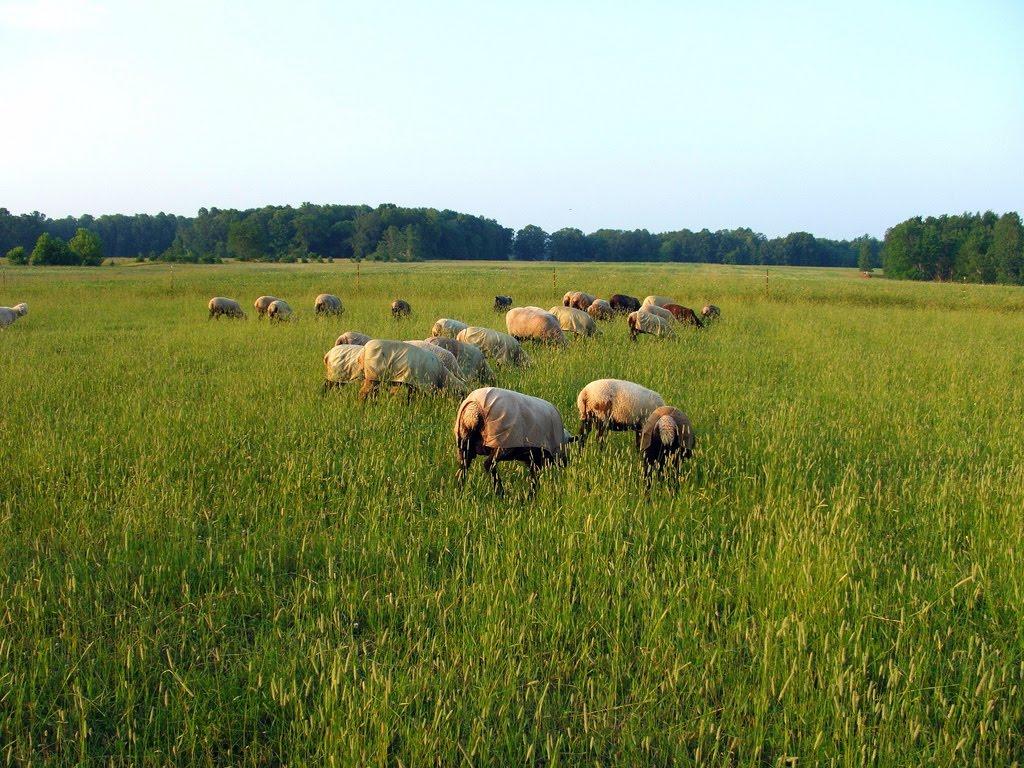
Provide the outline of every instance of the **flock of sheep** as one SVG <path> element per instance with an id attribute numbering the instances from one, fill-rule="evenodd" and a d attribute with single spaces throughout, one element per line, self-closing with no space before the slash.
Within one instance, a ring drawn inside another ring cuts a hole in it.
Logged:
<path id="1" fill-rule="evenodd" d="M 643 300 L 617 293 L 606 301 L 578 291 L 569 291 L 560 304 L 547 311 L 535 306 L 513 307 L 511 296 L 495 296 L 494 311 L 505 312 L 507 333 L 446 318 L 436 320 L 427 339 L 407 341 L 376 339 L 355 331 L 344 332 L 326 354 L 324 392 L 351 383 L 361 382 L 360 399 L 365 400 L 387 385 L 392 392 L 440 392 L 464 397 L 456 413 L 454 432 L 459 465 L 458 478 L 464 483 L 473 459 L 482 455 L 496 494 L 504 493 L 496 465 L 503 461 L 521 461 L 529 470 L 531 494 L 536 490 L 539 470 L 549 464 L 565 465 L 568 445 L 585 440 L 592 430 L 602 442 L 608 431 L 633 431 L 648 488 L 654 472 L 671 468 L 677 484 L 682 460 L 691 457 L 696 439 L 688 415 L 665 402 L 661 395 L 634 382 L 605 378 L 587 384 L 576 397 L 581 422 L 579 436 L 570 436 L 555 405 L 540 398 L 493 386 L 496 378 L 492 366 L 527 366 L 531 362 L 520 342 L 531 341 L 562 347 L 567 344 L 566 335 L 590 336 L 599 333 L 597 323 L 625 313 L 632 341 L 642 334 L 671 338 L 676 322 L 699 328 L 721 316 L 717 306 L 705 306 L 700 315 L 667 297 L 649 296 Z M 253 303 L 258 316 L 281 322 L 292 316 L 291 306 L 272 296 L 261 296 Z M 246 318 L 238 301 L 216 296 L 208 304 L 210 318 Z M 341 315 L 344 310 L 339 297 L 321 293 L 313 303 L 316 315 Z M 410 303 L 398 298 L 390 307 L 395 319 L 411 315 Z M 485 385 L 469 392 L 469 382 Z"/>

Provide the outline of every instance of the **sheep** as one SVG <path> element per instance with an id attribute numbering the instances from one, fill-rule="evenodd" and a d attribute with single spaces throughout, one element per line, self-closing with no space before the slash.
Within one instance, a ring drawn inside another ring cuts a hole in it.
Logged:
<path id="1" fill-rule="evenodd" d="M 222 316 L 235 319 L 244 319 L 247 317 L 238 302 L 232 299 L 223 297 L 213 297 L 208 303 L 209 315 L 209 319 L 218 319 Z"/>
<path id="2" fill-rule="evenodd" d="M 671 324 L 671 321 L 675 318 L 671 312 L 660 306 L 655 304 L 651 304 L 644 307 L 640 310 L 661 318 L 667 321 Z"/>
<path id="3" fill-rule="evenodd" d="M 277 299 L 268 306 L 267 315 L 270 321 L 282 322 L 290 319 L 292 315 L 292 310 L 289 304 L 285 301 L 281 299 Z"/>
<path id="4" fill-rule="evenodd" d="M 411 316 L 411 306 L 407 301 L 400 299 L 395 299 L 391 305 L 391 314 L 396 319 Z"/>
<path id="5" fill-rule="evenodd" d="M 639 310 L 641 307 L 641 302 L 638 298 L 622 294 L 614 294 L 609 298 L 609 303 L 613 310 L 620 313 L 627 313 Z"/>
<path id="6" fill-rule="evenodd" d="M 587 308 L 587 313 L 595 320 L 599 321 L 612 319 L 614 315 L 615 311 L 609 302 L 602 299 L 597 299 Z"/>
<path id="7" fill-rule="evenodd" d="M 677 486 L 681 469 L 681 461 L 692 456 L 695 443 L 695 437 L 691 422 L 686 414 L 673 406 L 663 406 L 656 409 L 650 414 L 641 430 L 638 448 L 643 462 L 643 470 L 646 487 L 650 489 L 653 470 L 662 471 L 671 463 L 674 470 L 673 484 Z"/>
<path id="8" fill-rule="evenodd" d="M 703 307 L 701 314 L 704 319 L 709 322 L 716 320 L 720 317 L 720 310 L 718 306 L 710 304 Z"/>
<path id="9" fill-rule="evenodd" d="M 325 373 L 324 392 L 347 383 L 359 381 L 363 379 L 362 345 L 348 344 L 337 344 L 324 355 Z"/>
<path id="10" fill-rule="evenodd" d="M 692 325 L 698 328 L 703 328 L 703 322 L 692 309 L 675 304 L 669 304 L 664 307 L 673 317 L 681 323 Z"/>
<path id="11" fill-rule="evenodd" d="M 372 337 L 362 333 L 354 331 L 347 331 L 340 335 L 335 342 L 335 345 L 355 345 L 362 346 L 366 344 Z"/>
<path id="12" fill-rule="evenodd" d="M 446 318 L 440 318 L 433 324 L 430 336 L 441 336 L 455 339 L 460 332 L 469 326 L 467 324 L 457 320 Z"/>
<path id="13" fill-rule="evenodd" d="M 459 467 L 456 478 L 464 485 L 471 465 L 476 456 L 485 456 L 484 467 L 491 476 L 495 494 L 502 497 L 504 490 L 496 466 L 500 461 L 519 461 L 525 464 L 530 474 L 530 496 L 536 492 L 538 470 L 551 463 L 566 464 L 565 447 L 576 440 L 565 429 L 560 413 L 550 402 L 514 391 L 492 387 L 473 390 L 460 404 L 455 421 L 454 430 Z"/>
<path id="14" fill-rule="evenodd" d="M 508 311 L 505 317 L 508 333 L 518 341 L 533 340 L 555 345 L 564 346 L 567 342 L 559 321 L 554 315 L 538 307 L 529 306 L 514 308 Z"/>
<path id="15" fill-rule="evenodd" d="M 457 335 L 457 340 L 474 345 L 489 359 L 500 365 L 506 364 L 524 367 L 530 365 L 530 359 L 516 339 L 507 334 L 484 327 L 469 326 Z"/>
<path id="16" fill-rule="evenodd" d="M 265 316 L 271 303 L 277 299 L 276 297 L 268 295 L 264 295 L 257 298 L 254 303 L 254 307 L 258 319 Z"/>
<path id="17" fill-rule="evenodd" d="M 577 407 L 581 418 L 580 441 L 583 442 L 592 428 L 596 427 L 599 442 L 603 440 L 608 430 L 619 431 L 634 430 L 638 446 L 640 441 L 640 431 L 648 416 L 657 408 L 665 404 L 660 394 L 633 382 L 615 379 L 600 379 L 590 383 L 581 390 L 577 398 Z"/>
<path id="18" fill-rule="evenodd" d="M 344 310 L 342 303 L 339 297 L 331 294 L 319 294 L 314 301 L 314 310 L 316 315 L 339 315 L 343 314 Z"/>
<path id="19" fill-rule="evenodd" d="M 12 307 L 0 307 L 0 329 L 5 328 L 11 325 L 18 319 L 27 315 L 29 306 L 25 303 L 20 303 Z"/>
<path id="20" fill-rule="evenodd" d="M 663 296 L 652 295 L 644 298 L 642 303 L 640 309 L 647 309 L 651 306 L 663 307 L 670 304 L 676 304 L 677 302 L 673 299 Z"/>
<path id="21" fill-rule="evenodd" d="M 671 321 L 645 310 L 639 310 L 630 314 L 627 319 L 630 330 L 630 339 L 634 342 L 639 334 L 649 334 L 658 337 L 673 338 L 675 334 L 671 326 Z"/>
<path id="22" fill-rule="evenodd" d="M 557 306 L 552 308 L 548 311 L 557 318 L 563 332 L 572 333 L 578 336 L 593 336 L 599 332 L 594 318 L 587 312 L 571 307 Z"/>
<path id="23" fill-rule="evenodd" d="M 467 381 L 477 381 L 483 384 L 494 384 L 495 376 L 482 351 L 474 345 L 455 339 L 434 336 L 426 339 L 426 341 L 448 350 L 454 355 L 462 372 L 462 378 Z"/>
<path id="24" fill-rule="evenodd" d="M 579 291 L 569 291 L 563 296 L 562 305 L 575 308 L 586 311 L 590 305 L 596 299 L 592 295 Z"/>
<path id="25" fill-rule="evenodd" d="M 502 295 L 495 296 L 493 308 L 495 312 L 500 312 L 511 308 L 513 301 L 512 296 Z"/>
<path id="26" fill-rule="evenodd" d="M 434 353 L 402 341 L 373 339 L 364 345 L 362 357 L 363 371 L 363 383 L 358 397 L 363 401 L 376 394 L 381 385 L 390 384 L 393 393 L 405 386 L 409 400 L 415 391 L 441 392 L 465 395 L 467 388 L 461 378 L 451 375 Z"/>
<path id="27" fill-rule="evenodd" d="M 434 354 L 451 375 L 460 379 L 464 378 L 462 370 L 457 361 L 456 357 L 451 351 L 427 341 L 418 340 L 408 340 L 405 342 L 426 350 Z"/>

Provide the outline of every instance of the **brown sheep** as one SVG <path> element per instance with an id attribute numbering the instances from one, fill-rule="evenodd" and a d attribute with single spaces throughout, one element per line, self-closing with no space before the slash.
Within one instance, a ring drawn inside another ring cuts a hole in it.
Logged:
<path id="1" fill-rule="evenodd" d="M 671 313 L 680 323 L 692 325 L 698 328 L 703 328 L 703 322 L 692 309 L 675 304 L 669 304 L 663 308 Z"/>
<path id="2" fill-rule="evenodd" d="M 530 473 L 530 494 L 536 493 L 538 470 L 551 463 L 566 463 L 565 446 L 575 441 L 565 429 L 559 411 L 548 401 L 509 390 L 492 387 L 484 387 L 473 391 L 461 403 L 457 413 L 454 429 L 459 467 L 457 475 L 459 482 L 465 484 L 470 466 L 476 456 L 485 456 L 484 468 L 491 474 L 494 491 L 500 497 L 504 490 L 495 464 L 502 461 L 520 461 L 526 465 Z"/>
<path id="3" fill-rule="evenodd" d="M 609 303 L 613 310 L 619 313 L 629 313 L 641 309 L 641 303 L 640 299 L 632 296 L 621 294 L 614 294 L 609 298 Z"/>
<path id="4" fill-rule="evenodd" d="M 677 487 L 682 460 L 692 457 L 695 441 L 695 437 L 691 423 L 687 415 L 678 409 L 670 406 L 662 406 L 652 412 L 643 426 L 640 435 L 639 450 L 642 458 L 645 483 L 650 488 L 652 475 L 655 470 L 662 472 L 670 463 L 674 471 L 673 482 Z"/>
<path id="5" fill-rule="evenodd" d="M 400 299 L 395 299 L 391 305 L 391 314 L 396 319 L 411 316 L 411 306 L 407 301 Z"/>

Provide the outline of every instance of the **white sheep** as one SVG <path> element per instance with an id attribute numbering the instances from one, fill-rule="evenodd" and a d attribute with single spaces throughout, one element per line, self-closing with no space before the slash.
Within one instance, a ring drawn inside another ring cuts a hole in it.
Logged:
<path id="1" fill-rule="evenodd" d="M 513 308 L 507 312 L 505 317 L 508 333 L 518 341 L 531 340 L 565 347 L 567 341 L 558 318 L 541 308 L 532 306 Z"/>
<path id="2" fill-rule="evenodd" d="M 525 353 L 517 340 L 511 335 L 483 327 L 470 326 L 459 333 L 457 340 L 473 345 L 482 351 L 486 357 L 498 364 L 508 364 L 516 366 L 529 366 L 531 362 L 529 356 Z"/>
<path id="3" fill-rule="evenodd" d="M 23 317 L 28 314 L 28 305 L 25 303 L 20 303 L 12 307 L 0 307 L 0 328 L 5 328 L 13 324 L 18 318 Z"/>
<path id="4" fill-rule="evenodd" d="M 222 316 L 235 319 L 245 319 L 246 315 L 237 301 L 226 297 L 213 297 L 208 303 L 209 315 L 209 319 L 218 319 Z"/>
<path id="5" fill-rule="evenodd" d="M 538 470 L 551 462 L 565 462 L 565 446 L 575 440 L 565 429 L 559 412 L 550 402 L 514 391 L 492 387 L 473 390 L 461 403 L 455 420 L 454 431 L 459 462 L 458 478 L 464 485 L 471 463 L 477 455 L 485 456 L 484 468 L 491 474 L 495 493 L 502 496 L 503 490 L 496 466 L 497 462 L 513 460 L 522 462 L 529 468 L 531 494 L 536 491 Z"/>
<path id="6" fill-rule="evenodd" d="M 264 295 L 257 298 L 254 302 L 254 308 L 257 314 L 258 319 L 266 315 L 268 309 L 271 303 L 277 300 L 276 296 Z"/>
<path id="7" fill-rule="evenodd" d="M 285 301 L 281 299 L 277 299 L 269 305 L 267 312 L 268 318 L 272 321 L 282 322 L 291 318 L 292 314 L 292 310 L 289 304 Z"/>
<path id="8" fill-rule="evenodd" d="M 346 383 L 361 381 L 363 377 L 363 365 L 362 360 L 363 346 L 351 344 L 340 344 L 333 347 L 324 355 L 325 373 L 324 391 L 341 386 Z"/>
<path id="9" fill-rule="evenodd" d="M 456 338 L 461 331 L 469 326 L 461 321 L 448 318 L 440 318 L 433 324 L 430 335 L 441 337 Z"/>
<path id="10" fill-rule="evenodd" d="M 462 372 L 462 378 L 468 382 L 476 380 L 485 385 L 494 383 L 495 377 L 482 351 L 476 346 L 457 339 L 439 336 L 433 336 L 426 339 L 426 341 L 449 351 L 454 355 Z"/>
<path id="11" fill-rule="evenodd" d="M 666 319 L 647 310 L 639 310 L 629 314 L 627 320 L 630 331 L 630 339 L 634 342 L 639 334 L 649 334 L 663 338 L 674 338 L 675 334 L 671 319 Z"/>
<path id="12" fill-rule="evenodd" d="M 331 294 L 320 294 L 315 298 L 314 305 L 314 311 L 316 315 L 338 315 L 342 314 L 344 310 L 340 298 Z"/>
<path id="13" fill-rule="evenodd" d="M 366 344 L 372 337 L 362 333 L 354 331 L 347 331 L 340 335 L 335 342 L 335 345 L 355 345 L 362 346 Z"/>
<path id="14" fill-rule="evenodd" d="M 600 379 L 590 383 L 581 390 L 577 398 L 577 407 L 581 418 L 580 437 L 582 441 L 592 428 L 596 427 L 599 441 L 603 440 L 608 430 L 617 431 L 635 430 L 638 445 L 642 426 L 652 412 L 665 404 L 660 394 L 633 382 L 615 379 Z"/>
<path id="15" fill-rule="evenodd" d="M 595 320 L 588 312 L 569 306 L 554 306 L 548 311 L 557 318 L 563 332 L 588 337 L 599 333 Z"/>
<path id="16" fill-rule="evenodd" d="M 406 343 L 413 345 L 431 352 L 448 371 L 453 376 L 459 379 L 464 379 L 464 374 L 455 356 L 451 351 L 433 343 L 422 340 L 407 340 Z"/>
<path id="17" fill-rule="evenodd" d="M 671 304 L 677 304 L 676 300 L 663 296 L 651 295 L 646 297 L 645 297 L 641 305 L 641 309 L 646 309 L 651 306 L 665 307 Z"/>

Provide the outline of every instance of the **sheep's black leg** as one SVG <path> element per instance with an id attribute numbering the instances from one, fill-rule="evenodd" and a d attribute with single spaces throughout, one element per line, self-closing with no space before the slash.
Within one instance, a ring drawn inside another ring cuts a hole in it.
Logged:
<path id="1" fill-rule="evenodd" d="M 642 429 L 642 425 L 638 424 L 634 426 L 635 438 L 635 446 L 637 450 L 639 450 L 641 441 Z"/>
<path id="2" fill-rule="evenodd" d="M 643 460 L 643 474 L 646 492 L 649 493 L 651 488 L 652 480 L 652 463 L 648 457 L 644 455 Z"/>
<path id="3" fill-rule="evenodd" d="M 529 494 L 528 498 L 532 499 L 535 496 L 538 489 L 538 475 L 539 467 L 532 455 L 527 461 L 527 465 L 529 472 Z"/>
<path id="4" fill-rule="evenodd" d="M 493 489 L 496 496 L 500 497 L 504 496 L 504 492 L 501 480 L 497 470 L 497 464 L 496 455 L 491 454 L 487 458 L 484 464 L 484 468 L 491 474 Z"/>
<path id="5" fill-rule="evenodd" d="M 588 416 L 581 419 L 579 434 L 579 442 L 582 446 L 585 442 L 586 438 L 592 427 L 592 418 Z"/>
<path id="6" fill-rule="evenodd" d="M 461 485 L 464 486 L 468 476 L 469 469 L 475 457 L 471 450 L 469 439 L 458 442 L 458 458 L 460 466 L 457 472 L 457 478 Z"/>

